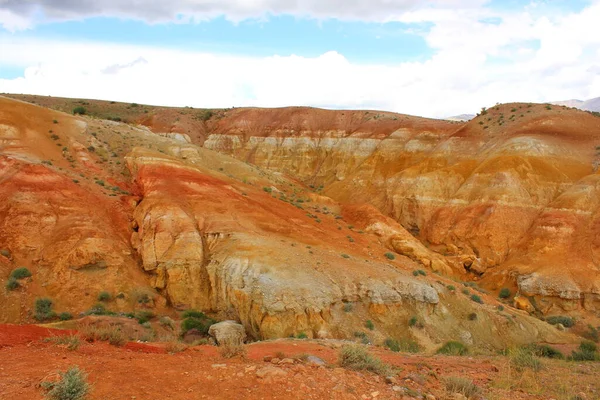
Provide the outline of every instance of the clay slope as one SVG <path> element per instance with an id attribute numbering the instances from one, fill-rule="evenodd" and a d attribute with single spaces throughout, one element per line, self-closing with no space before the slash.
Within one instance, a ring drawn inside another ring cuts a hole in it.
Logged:
<path id="1" fill-rule="evenodd" d="M 304 184 L 293 163 L 288 166 L 290 174 L 282 173 L 282 164 L 258 166 L 189 142 L 181 135 L 156 135 L 144 127 L 85 117 L 76 117 L 0 97 L 0 201 L 0 267 L 3 287 L 11 270 L 22 265 L 30 269 L 34 277 L 22 280 L 19 289 L 0 291 L 1 321 L 32 321 L 31 309 L 35 297 L 52 297 L 58 311 L 82 312 L 93 306 L 100 291 L 109 290 L 117 299 L 109 305 L 115 311 L 129 312 L 139 309 L 152 309 L 155 313 L 176 315 L 176 310 L 199 308 L 219 319 L 232 318 L 241 321 L 252 338 L 269 338 L 293 335 L 346 338 L 366 329 L 372 341 L 379 343 L 388 337 L 414 339 L 427 349 L 435 349 L 442 340 L 458 339 L 484 350 L 531 341 L 570 342 L 573 338 L 536 319 L 511 308 L 499 313 L 492 298 L 481 294 L 486 304 L 477 304 L 467 295 L 446 287 L 453 282 L 440 275 L 452 273 L 452 260 L 434 252 L 373 206 L 346 206 L 322 193 L 344 199 L 344 192 L 328 186 L 317 192 Z M 406 118 L 406 136 L 418 131 L 412 148 L 430 147 L 437 139 L 452 137 L 451 123 Z M 384 142 L 397 122 L 391 117 L 384 130 L 365 122 L 372 140 Z M 260 110 L 234 110 L 238 123 Z M 251 160 L 262 165 L 263 141 Z M 293 143 L 312 142 L 313 138 L 300 132 Z M 349 203 L 357 203 L 369 193 L 363 187 Z M 465 316 L 476 312 L 480 324 L 474 325 Z M 423 159 L 425 151 L 415 153 L 412 163 Z M 335 173 L 323 168 L 324 176 L 332 181 Z M 206 142 L 223 143 L 217 133 Z M 380 206 L 377 196 L 371 195 L 367 202 Z M 350 145 L 340 157 L 351 159 Z M 408 323 L 413 316 L 422 322 L 415 326 Z M 356 168 L 347 168 L 348 179 L 356 173 Z M 334 155 L 341 141 L 327 151 Z M 326 182 L 314 175 L 309 179 Z M 244 148 L 234 155 L 241 158 Z M 306 113 L 305 108 L 291 111 Z M 213 123 L 225 123 L 225 117 Z"/>

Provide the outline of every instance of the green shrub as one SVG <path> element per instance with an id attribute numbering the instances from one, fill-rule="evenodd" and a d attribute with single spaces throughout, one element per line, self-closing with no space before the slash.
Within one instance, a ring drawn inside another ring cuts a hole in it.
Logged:
<path id="1" fill-rule="evenodd" d="M 498 305 L 497 307 L 498 311 L 502 311 L 504 310 L 504 306 L 502 305 Z"/>
<path id="2" fill-rule="evenodd" d="M 296 337 L 296 338 L 301 339 L 307 339 L 308 337 L 308 335 L 304 332 L 300 332 Z"/>
<path id="3" fill-rule="evenodd" d="M 447 288 L 448 290 L 452 291 L 456 290 L 456 287 L 453 285 L 448 285 Z"/>
<path id="4" fill-rule="evenodd" d="M 350 256 L 346 254 L 341 254 L 341 258 L 342 257 L 346 259 L 350 258 Z"/>
<path id="5" fill-rule="evenodd" d="M 106 291 L 103 291 L 99 293 L 97 298 L 98 300 L 99 301 L 106 302 L 110 301 L 112 296 L 111 295 L 110 293 Z"/>
<path id="6" fill-rule="evenodd" d="M 20 287 L 20 285 L 17 279 L 13 278 L 9 278 L 6 283 L 6 285 L 5 285 L 7 290 L 11 291 L 15 290 Z"/>
<path id="7" fill-rule="evenodd" d="M 54 312 L 52 311 L 52 307 L 53 303 L 51 299 L 47 298 L 38 298 L 35 302 L 35 312 L 34 316 L 36 320 L 41 321 L 45 321 L 50 319 L 55 316 Z"/>
<path id="8" fill-rule="evenodd" d="M 474 294 L 472 295 L 471 296 L 471 300 L 480 304 L 483 304 L 483 301 L 480 296 Z"/>
<path id="9" fill-rule="evenodd" d="M 423 270 L 417 270 L 417 273 L 420 275 L 425 276 L 427 275 L 425 271 Z"/>
<path id="10" fill-rule="evenodd" d="M 61 312 L 58 316 L 61 321 L 71 320 L 73 317 L 71 313 L 67 312 Z"/>
<path id="11" fill-rule="evenodd" d="M 372 321 L 371 320 L 367 320 L 365 323 L 365 327 L 369 329 L 370 330 L 374 330 L 375 327 Z"/>
<path id="12" fill-rule="evenodd" d="M 414 327 L 416 324 L 417 326 L 418 320 L 416 316 L 412 316 L 409 320 L 408 324 L 410 327 Z"/>
<path id="13" fill-rule="evenodd" d="M 387 252 L 386 254 L 385 252 L 385 257 L 389 259 L 389 260 L 393 260 L 395 259 L 395 255 L 393 253 Z"/>
<path id="14" fill-rule="evenodd" d="M 380 360 L 368 352 L 364 347 L 356 345 L 348 345 L 342 347 L 339 353 L 339 363 L 341 367 L 359 371 L 362 370 L 366 370 L 382 376 L 389 376 L 392 372 L 391 368 Z"/>
<path id="15" fill-rule="evenodd" d="M 511 293 L 509 289 L 507 288 L 502 288 L 499 293 L 499 298 L 504 299 L 506 299 L 510 297 Z"/>
<path id="16" fill-rule="evenodd" d="M 412 272 L 413 276 L 419 276 L 419 272 L 416 270 L 415 270 Z"/>
<path id="17" fill-rule="evenodd" d="M 32 275 L 31 273 L 27 268 L 23 267 L 19 267 L 21 268 L 17 268 L 11 272 L 10 277 L 18 280 L 33 276 Z"/>
<path id="18" fill-rule="evenodd" d="M 574 326 L 575 322 L 576 321 L 572 318 L 567 316 L 551 316 L 546 318 L 546 322 L 547 322 L 552 325 L 562 324 L 565 327 L 570 327 Z"/>
<path id="19" fill-rule="evenodd" d="M 76 366 L 70 368 L 65 372 L 59 372 L 60 378 L 59 382 L 43 382 L 42 387 L 49 390 L 46 395 L 47 399 L 52 400 L 84 400 L 92 388 L 90 386 L 87 382 L 87 374 Z"/>
<path id="20" fill-rule="evenodd" d="M 463 344 L 459 342 L 455 341 L 447 341 L 441 348 L 437 350 L 437 354 L 453 355 L 458 356 L 462 356 L 468 354 L 468 348 Z"/>
<path id="21" fill-rule="evenodd" d="M 80 106 L 73 108 L 73 114 L 77 114 L 82 115 L 86 114 L 86 109 L 84 107 Z"/>
<path id="22" fill-rule="evenodd" d="M 480 393 L 482 390 L 469 379 L 461 377 L 455 377 L 451 376 L 444 379 L 446 390 L 450 393 L 458 393 L 462 394 L 465 398 L 470 398 Z"/>
<path id="23" fill-rule="evenodd" d="M 136 312 L 135 317 L 139 324 L 144 324 L 150 321 L 155 315 L 152 311 L 144 310 Z"/>
<path id="24" fill-rule="evenodd" d="M 184 319 L 181 325 L 182 334 L 184 334 L 188 331 L 192 329 L 196 329 L 203 334 L 207 334 L 209 327 L 217 321 L 207 316 L 203 313 L 195 310 L 188 310 L 183 313 Z"/>

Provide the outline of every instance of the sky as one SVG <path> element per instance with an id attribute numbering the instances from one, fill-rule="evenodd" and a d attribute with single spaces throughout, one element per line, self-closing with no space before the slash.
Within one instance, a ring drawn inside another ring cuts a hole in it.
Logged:
<path id="1" fill-rule="evenodd" d="M 0 0 L 0 93 L 18 93 L 111 100 L 156 105 L 220 108 L 248 106 L 275 107 L 301 105 L 337 109 L 376 109 L 437 118 L 478 111 L 482 107 L 513 101 L 542 102 L 600 97 L 600 0 L 199 0 Z"/>

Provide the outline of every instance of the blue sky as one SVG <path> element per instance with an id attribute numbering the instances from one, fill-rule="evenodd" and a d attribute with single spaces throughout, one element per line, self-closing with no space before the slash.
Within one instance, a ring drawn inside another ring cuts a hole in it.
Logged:
<path id="1" fill-rule="evenodd" d="M 311 0 L 147 0 L 142 3 L 132 0 L 79 1 L 59 0 L 5 0 L 0 2 L 0 92 L 10 92 L 106 99 L 170 105 L 207 107 L 307 105 L 335 108 L 374 108 L 435 117 L 474 111 L 499 101 L 547 101 L 600 96 L 600 38 L 594 34 L 600 15 L 600 0 L 548 1 L 496 0 L 398 0 L 390 1 L 330 0 L 326 2 Z"/>

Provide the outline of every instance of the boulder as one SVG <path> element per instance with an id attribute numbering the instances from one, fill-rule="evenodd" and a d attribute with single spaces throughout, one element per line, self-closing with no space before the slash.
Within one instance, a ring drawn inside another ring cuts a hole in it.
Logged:
<path id="1" fill-rule="evenodd" d="M 246 338 L 246 333 L 243 325 L 231 320 L 227 320 L 211 325 L 208 332 L 210 336 L 214 338 L 218 345 L 231 345 L 235 346 L 242 345 Z"/>

